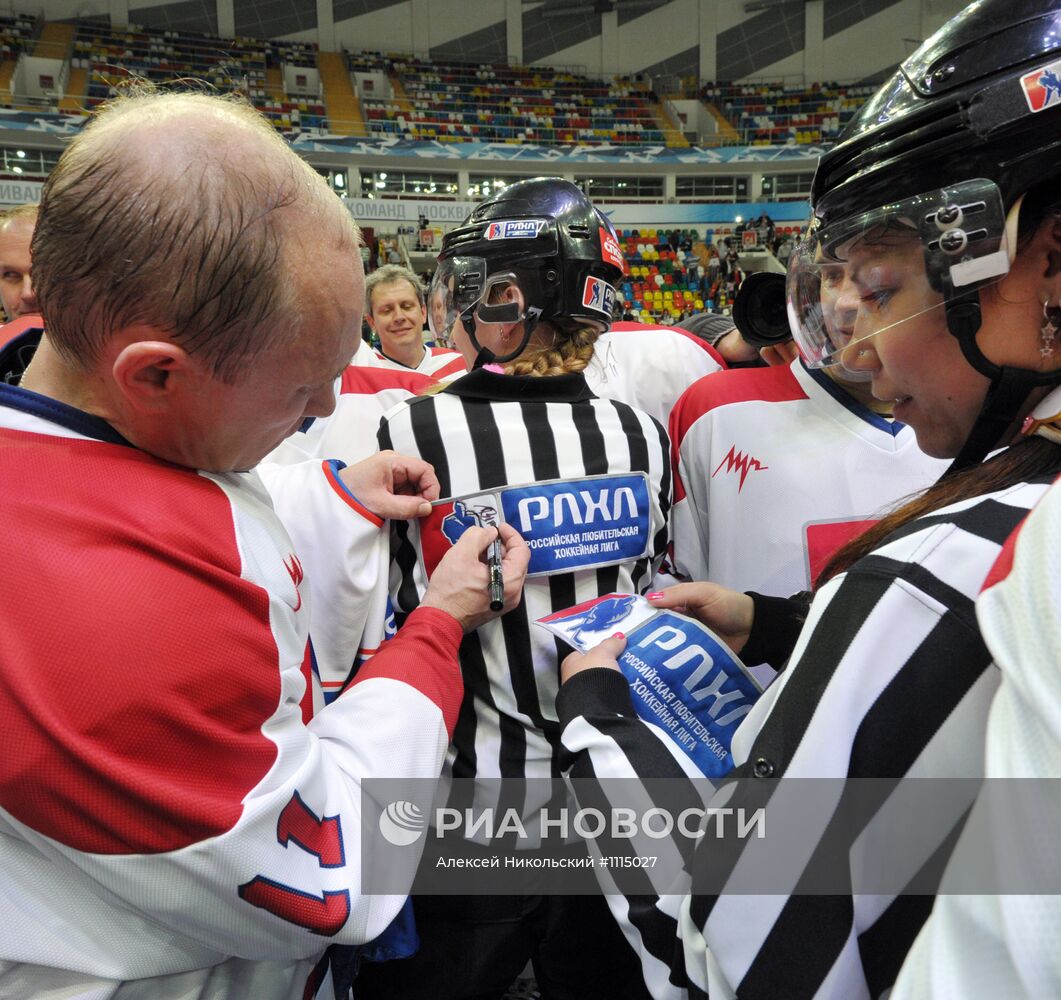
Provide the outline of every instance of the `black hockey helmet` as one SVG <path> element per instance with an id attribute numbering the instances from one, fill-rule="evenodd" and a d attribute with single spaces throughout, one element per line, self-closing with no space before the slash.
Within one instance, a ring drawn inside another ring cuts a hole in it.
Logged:
<path id="1" fill-rule="evenodd" d="M 560 178 L 544 177 L 514 182 L 477 206 L 462 225 L 445 235 L 428 299 L 429 324 L 436 339 L 447 340 L 458 316 L 475 344 L 475 319 L 485 322 L 525 322 L 524 338 L 516 351 L 502 358 L 480 354 L 480 361 L 508 361 L 522 352 L 538 321 L 564 319 L 605 332 L 610 326 L 616 285 L 623 273 L 623 256 L 614 227 L 577 186 Z M 490 304 L 490 294 L 494 286 L 516 284 L 524 294 L 525 309 L 522 315 L 515 303 Z"/>
<path id="2" fill-rule="evenodd" d="M 1059 382 L 1059 375 L 997 366 L 983 355 L 974 339 L 980 324 L 979 289 L 1006 276 L 1016 250 L 1017 207 L 1026 191 L 1061 174 L 1061 10 L 1055 0 L 977 0 L 930 37 L 856 114 L 835 146 L 822 156 L 812 187 L 813 218 L 810 231 L 790 260 L 787 294 L 790 324 L 805 359 L 814 366 L 836 364 L 853 343 L 940 306 L 970 365 L 993 380 L 982 413 L 954 467 L 975 464 L 997 443 L 1035 386 Z M 889 246 L 894 255 L 920 255 L 928 283 L 919 308 L 892 322 L 845 319 L 833 312 L 830 292 L 859 251 L 869 245 Z"/>

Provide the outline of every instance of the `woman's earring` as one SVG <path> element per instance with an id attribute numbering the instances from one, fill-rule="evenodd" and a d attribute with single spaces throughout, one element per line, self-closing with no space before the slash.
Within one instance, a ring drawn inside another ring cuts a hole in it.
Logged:
<path id="1" fill-rule="evenodd" d="M 1061 309 L 1048 307 L 1048 302 L 1043 303 L 1043 322 L 1040 329 L 1042 344 L 1040 348 L 1040 354 L 1044 359 L 1049 357 L 1055 350 L 1055 338 L 1058 331 L 1061 327 L 1061 314 Z"/>

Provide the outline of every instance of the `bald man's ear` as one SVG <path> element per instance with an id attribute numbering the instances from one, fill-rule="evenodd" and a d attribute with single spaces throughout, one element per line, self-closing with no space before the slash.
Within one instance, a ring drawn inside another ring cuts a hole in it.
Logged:
<path id="1" fill-rule="evenodd" d="M 121 349 L 114 359 L 111 369 L 115 384 L 129 405 L 141 412 L 157 412 L 170 406 L 176 393 L 188 383 L 189 378 L 204 378 L 200 368 L 181 347 L 166 341 L 134 341 Z"/>

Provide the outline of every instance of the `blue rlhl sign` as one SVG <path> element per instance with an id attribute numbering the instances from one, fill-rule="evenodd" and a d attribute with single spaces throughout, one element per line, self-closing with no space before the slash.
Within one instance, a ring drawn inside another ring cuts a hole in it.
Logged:
<path id="1" fill-rule="evenodd" d="M 500 493 L 503 516 L 525 539 L 531 550 L 529 573 L 535 575 L 608 565 L 642 557 L 647 553 L 651 537 L 651 504 L 647 477 L 643 474 L 625 474 L 545 483 L 504 489 Z"/>
<path id="2" fill-rule="evenodd" d="M 486 240 L 491 241 L 502 239 L 527 239 L 536 237 L 544 225 L 544 220 L 531 220 L 513 220 L 493 222 L 488 225 L 484 235 Z"/>
<path id="3" fill-rule="evenodd" d="M 734 733 L 761 693 L 759 687 L 726 646 L 690 619 L 663 611 L 629 634 L 627 647 L 620 660 L 621 669 L 630 683 L 635 709 L 642 718 L 664 730 L 708 778 L 721 778 L 732 769 L 731 746 Z"/>

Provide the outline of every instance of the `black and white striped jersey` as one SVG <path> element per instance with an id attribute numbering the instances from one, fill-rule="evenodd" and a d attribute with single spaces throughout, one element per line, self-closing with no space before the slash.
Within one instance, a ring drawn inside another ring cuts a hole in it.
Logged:
<path id="1" fill-rule="evenodd" d="M 465 524 L 508 520 L 533 548 L 530 571 L 520 606 L 465 638 L 460 654 L 466 690 L 450 753 L 453 777 L 557 778 L 559 730 L 555 709 L 560 661 L 571 649 L 531 622 L 537 618 L 611 592 L 640 593 L 648 588 L 667 543 L 666 521 L 671 491 L 666 431 L 653 418 L 623 403 L 594 397 L 581 373 L 549 377 L 510 376 L 477 369 L 451 384 L 444 392 L 407 401 L 389 412 L 380 427 L 379 446 L 426 459 L 436 468 L 443 498 L 456 498 L 419 523 L 396 523 L 393 530 L 391 595 L 399 617 L 417 607 L 434 565 Z"/>
<path id="2" fill-rule="evenodd" d="M 1056 798 L 1036 782 L 1036 802 L 1015 813 L 1016 822 L 997 832 L 996 809 L 985 800 L 995 789 L 985 789 L 958 841 L 943 878 L 942 891 L 957 883 L 955 890 L 940 897 L 905 962 L 892 996 L 896 1000 L 1027 1000 L 1061 996 L 1061 895 L 1056 894 Z M 1061 779 L 1061 688 L 1056 681 L 1061 646 L 1061 483 L 1059 479 L 1007 544 L 977 603 L 977 619 L 1002 676 L 987 725 L 985 775 L 997 789 L 1003 779 L 1022 779 L 1005 784 L 1031 788 L 1034 779 Z M 1011 872 L 1016 858 L 1022 870 L 1044 880 L 1035 894 L 1022 885 L 1003 896 L 969 892 L 966 864 L 992 872 Z M 1061 391 L 1054 390 L 1054 411 L 1061 400 Z"/>
<path id="3" fill-rule="evenodd" d="M 788 667 L 747 716 L 731 744 L 739 781 L 720 787 L 711 805 L 764 807 L 767 838 L 737 841 L 732 826 L 721 840 L 712 835 L 698 843 L 679 882 L 636 897 L 609 899 L 642 963 L 646 981 L 656 997 L 682 996 L 671 975 L 695 997 L 777 1000 L 864 1000 L 886 996 L 933 902 L 932 895 L 812 895 L 794 891 L 766 895 L 735 892 L 742 875 L 762 870 L 777 839 L 770 821 L 791 786 L 780 778 L 982 778 L 987 714 L 1000 680 L 977 626 L 973 603 L 1005 540 L 1049 486 L 1049 476 L 948 507 L 904 525 L 874 551 L 818 591 Z M 668 746 L 636 718 L 621 675 L 589 670 L 566 684 L 558 702 L 565 756 L 571 775 L 597 784 L 601 777 L 683 777 L 683 770 L 668 758 Z M 852 878 L 875 870 L 881 843 L 894 842 L 895 809 L 886 802 L 872 805 L 859 835 L 852 840 L 837 837 L 837 810 L 825 809 L 815 816 L 790 884 L 804 886 L 817 865 L 839 856 Z M 964 804 L 953 824 L 924 832 L 919 845 L 901 856 L 900 880 L 934 871 L 949 855 Z M 722 889 L 711 895 L 690 893 L 690 871 Z M 917 827 L 916 817 L 899 815 L 899 827 Z"/>

